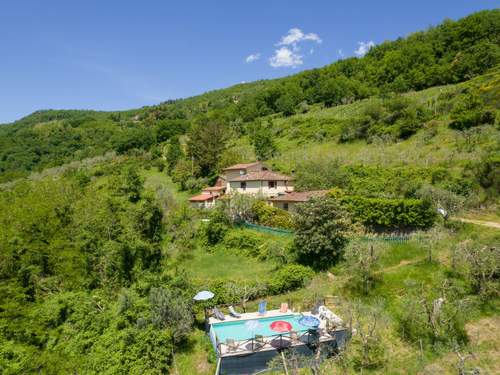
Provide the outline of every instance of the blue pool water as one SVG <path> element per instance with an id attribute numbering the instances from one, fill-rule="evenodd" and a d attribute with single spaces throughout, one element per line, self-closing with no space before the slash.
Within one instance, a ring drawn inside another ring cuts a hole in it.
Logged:
<path id="1" fill-rule="evenodd" d="M 283 315 L 285 316 L 273 317 L 265 317 L 252 320 L 244 320 L 228 322 L 222 322 L 213 324 L 212 327 L 219 342 L 224 342 L 229 338 L 236 340 L 245 340 L 253 338 L 256 335 L 270 336 L 280 334 L 278 332 L 271 330 L 270 326 L 272 322 L 279 320 L 289 322 L 292 326 L 292 330 L 298 332 L 307 331 L 307 327 L 305 327 L 299 323 L 300 315 Z M 249 325 L 255 325 L 258 321 L 258 325 L 253 329 Z M 248 322 L 254 322 L 252 323 L 246 323 Z"/>

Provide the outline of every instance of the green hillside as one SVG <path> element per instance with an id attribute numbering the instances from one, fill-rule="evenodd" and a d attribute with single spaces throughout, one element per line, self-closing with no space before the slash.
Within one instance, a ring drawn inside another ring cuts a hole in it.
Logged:
<path id="1" fill-rule="evenodd" d="M 191 98 L 166 102 L 156 106 L 122 112 L 66 111 L 39 111 L 12 124 L 0 127 L 0 172 L 2 182 L 27 175 L 31 172 L 98 155 L 110 150 L 122 153 L 135 149 L 148 150 L 178 134 L 183 134 L 203 123 L 217 121 L 233 139 L 251 132 L 255 121 L 278 112 L 286 117 L 319 106 L 332 107 L 376 96 L 384 96 L 392 92 L 401 93 L 465 81 L 485 72 L 498 64 L 500 53 L 500 11 L 494 10 L 480 12 L 455 22 L 447 20 L 440 25 L 395 41 L 388 41 L 371 49 L 365 57 L 342 60 L 328 66 L 281 79 L 237 85 L 227 89 L 213 91 Z M 201 166 L 203 175 L 212 174 L 221 166 L 216 164 L 210 167 Z M 328 136 L 333 136 L 323 123 L 326 128 L 322 130 Z M 406 130 L 409 136 L 418 128 Z M 195 159 L 202 157 L 194 155 Z"/>
<path id="2" fill-rule="evenodd" d="M 500 11 L 491 9 L 372 47 L 365 57 L 342 60 L 325 67 L 274 80 L 243 84 L 193 97 L 122 112 L 41 110 L 0 129 L 0 374 L 214 374 L 216 364 L 214 351 L 204 331 L 204 305 L 193 303 L 192 296 L 204 288 L 216 292 L 211 304 L 234 304 L 238 310 L 256 311 L 259 300 L 265 299 L 272 310 L 285 301 L 299 311 L 309 311 L 319 298 L 329 297 L 335 310 L 356 333 L 345 350 L 321 363 L 284 351 L 290 367 L 301 362 L 300 374 L 432 374 L 499 373 L 500 234 L 495 225 L 499 223 L 500 166 Z M 224 166 L 260 159 L 273 169 L 294 175 L 296 190 L 329 189 L 328 196 L 298 206 L 297 214 L 272 208 L 254 197 L 235 198 L 234 206 L 222 204 L 209 212 L 189 207 L 188 198 L 215 179 Z M 235 212 L 257 224 L 287 229 L 286 234 L 252 229 L 235 220 Z M 489 220 L 487 225 L 465 224 L 463 218 Z M 436 214 L 436 208 L 445 208 L 451 216 L 445 219 Z M 273 363 L 274 373 L 282 373 L 281 363 Z"/>

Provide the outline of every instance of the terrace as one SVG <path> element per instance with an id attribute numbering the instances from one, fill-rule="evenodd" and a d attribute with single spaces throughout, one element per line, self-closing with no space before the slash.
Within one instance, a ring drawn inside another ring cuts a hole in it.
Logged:
<path id="1" fill-rule="evenodd" d="M 313 355 L 318 346 L 330 348 L 324 352 L 332 352 L 343 346 L 347 337 L 348 329 L 343 327 L 342 320 L 323 306 L 317 314 L 310 312 L 297 313 L 289 309 L 271 310 L 261 313 L 254 312 L 242 313 L 240 317 L 226 316 L 223 321 L 214 317 L 207 318 L 209 336 L 218 358 L 218 367 L 216 374 L 220 373 L 231 374 L 256 373 L 266 369 L 268 361 L 285 349 L 292 349 L 305 355 Z M 314 326 L 309 326 L 301 324 L 304 318 L 320 323 Z M 282 324 L 278 329 L 273 329 L 273 324 Z"/>

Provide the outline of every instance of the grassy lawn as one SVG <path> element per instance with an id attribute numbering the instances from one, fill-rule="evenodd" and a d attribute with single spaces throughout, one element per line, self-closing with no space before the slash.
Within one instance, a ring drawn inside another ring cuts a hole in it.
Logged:
<path id="1" fill-rule="evenodd" d="M 148 170 L 143 170 L 141 174 L 145 179 L 144 185 L 146 189 L 150 191 L 155 192 L 160 188 L 166 189 L 172 196 L 177 203 L 180 204 L 187 203 L 192 194 L 188 192 L 184 191 L 179 191 L 178 188 L 165 171 L 161 172 L 155 167 Z"/>
<path id="2" fill-rule="evenodd" d="M 189 374 L 206 375 L 214 373 L 216 364 L 215 354 L 210 341 L 203 330 L 199 329 L 195 329 L 192 333 L 186 345 L 179 350 L 175 355 L 175 365 L 172 374 L 186 375 Z"/>
<path id="3" fill-rule="evenodd" d="M 216 279 L 241 280 L 257 280 L 263 277 L 267 278 L 271 272 L 275 269 L 276 265 L 271 262 L 266 262 L 260 261 L 254 258 L 243 256 L 237 251 L 233 251 L 222 248 L 216 248 L 211 253 L 202 248 L 197 248 L 191 254 L 187 256 L 179 263 L 179 267 L 184 268 L 189 275 L 194 278 L 203 280 Z"/>

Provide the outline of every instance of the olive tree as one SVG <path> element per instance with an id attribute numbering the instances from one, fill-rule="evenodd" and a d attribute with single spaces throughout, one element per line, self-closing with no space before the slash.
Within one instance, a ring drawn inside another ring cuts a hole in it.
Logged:
<path id="1" fill-rule="evenodd" d="M 357 241 L 350 244 L 345 251 L 346 265 L 350 276 L 349 283 L 349 288 L 359 291 L 364 294 L 368 294 L 378 280 L 378 275 L 377 271 L 379 267 L 379 249 L 375 249 L 373 244 L 362 243 Z"/>

